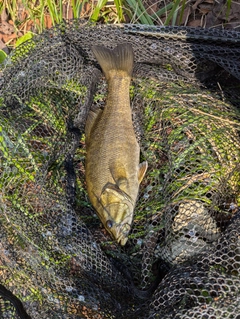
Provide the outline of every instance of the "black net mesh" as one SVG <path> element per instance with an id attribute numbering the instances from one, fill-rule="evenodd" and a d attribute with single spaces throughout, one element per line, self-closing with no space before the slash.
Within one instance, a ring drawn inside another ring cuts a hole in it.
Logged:
<path id="1" fill-rule="evenodd" d="M 83 21 L 65 22 L 25 43 L 12 52 L 0 76 L 0 186 L 0 238 L 0 318 L 114 318 L 240 318 L 239 270 L 240 262 L 240 163 L 240 114 L 239 110 L 240 60 L 240 33 L 215 29 L 167 28 L 132 25 L 92 25 Z M 84 128 L 87 115 L 90 109 L 104 106 L 107 90 L 107 84 L 91 51 L 92 44 L 100 44 L 111 48 L 122 42 L 131 42 L 135 55 L 135 66 L 130 93 L 134 126 L 141 148 L 141 158 L 149 163 L 148 171 L 141 185 L 131 232 L 126 246 L 121 247 L 111 240 L 89 202 L 86 191 L 84 166 L 85 152 Z"/>

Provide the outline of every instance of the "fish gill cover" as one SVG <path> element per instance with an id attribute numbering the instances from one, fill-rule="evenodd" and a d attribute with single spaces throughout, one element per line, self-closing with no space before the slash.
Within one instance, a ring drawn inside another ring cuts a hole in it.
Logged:
<path id="1" fill-rule="evenodd" d="M 240 308 L 240 239 L 239 235 L 240 225 L 240 111 L 239 91 L 240 85 L 240 33 L 215 29 L 204 30 L 179 27 L 154 27 L 134 25 L 92 25 L 82 20 L 63 23 L 24 43 L 14 51 L 6 62 L 0 78 L 0 228 L 0 318 L 7 318 L 104 318 L 212 318 L 239 318 Z M 130 42 L 134 50 L 135 62 L 130 94 L 134 128 L 141 150 L 141 161 L 148 161 L 148 170 L 141 184 L 132 227 L 127 244 L 123 247 L 114 242 L 102 226 L 87 196 L 84 171 L 85 149 L 84 127 L 89 110 L 104 107 L 107 91 L 106 81 L 91 51 L 92 44 L 113 48 L 120 43 Z"/>

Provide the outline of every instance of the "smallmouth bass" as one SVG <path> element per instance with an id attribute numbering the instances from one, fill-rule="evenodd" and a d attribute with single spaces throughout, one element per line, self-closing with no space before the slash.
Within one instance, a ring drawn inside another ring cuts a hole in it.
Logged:
<path id="1" fill-rule="evenodd" d="M 133 214 L 138 194 L 139 185 L 144 176 L 147 169 L 147 161 L 139 164 L 140 150 L 135 134 L 132 121 L 132 116 L 130 104 L 129 90 L 134 61 L 132 46 L 128 43 L 119 45 L 113 50 L 100 46 L 93 46 L 92 50 L 105 75 L 108 86 L 108 91 L 105 108 L 94 111 L 90 111 L 87 118 L 85 130 L 86 140 L 86 181 L 89 198 L 106 230 L 110 233 L 111 237 L 123 246 L 127 241 L 133 218 Z"/>

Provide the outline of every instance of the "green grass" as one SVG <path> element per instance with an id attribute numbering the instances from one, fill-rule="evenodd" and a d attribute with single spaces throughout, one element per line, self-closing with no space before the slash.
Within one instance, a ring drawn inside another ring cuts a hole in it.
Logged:
<path id="1" fill-rule="evenodd" d="M 185 14 L 188 7 L 189 9 L 190 0 L 177 0 L 162 2 L 157 1 L 148 6 L 143 0 L 97 0 L 93 1 L 81 0 L 22 0 L 22 5 L 26 14 L 22 18 L 20 13 L 22 8 L 20 5 L 20 0 L 4 0 L 0 5 L 0 14 L 5 10 L 12 21 L 16 33 L 25 34 L 29 29 L 30 23 L 32 32 L 40 33 L 46 28 L 60 23 L 63 19 L 82 18 L 86 18 L 94 22 L 111 23 L 134 23 L 152 25 L 166 25 L 164 26 L 186 25 L 190 16 Z M 227 0 L 225 4 L 221 7 L 221 11 L 226 13 L 226 23 L 229 18 L 231 8 L 232 0 Z M 15 42 L 11 40 L 9 44 L 14 46 Z"/>

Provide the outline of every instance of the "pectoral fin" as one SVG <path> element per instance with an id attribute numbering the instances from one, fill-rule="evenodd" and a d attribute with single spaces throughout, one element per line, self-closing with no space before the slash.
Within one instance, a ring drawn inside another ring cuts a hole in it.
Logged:
<path id="1" fill-rule="evenodd" d="M 119 188 L 125 191 L 125 190 L 127 187 L 129 183 L 128 182 L 127 178 L 123 177 L 119 177 L 117 181 L 117 184 Z"/>
<path id="2" fill-rule="evenodd" d="M 113 179 L 118 186 L 127 184 L 127 177 L 126 170 L 124 166 L 121 162 L 115 162 L 110 164 L 109 165 L 109 169 L 111 173 Z"/>
<path id="3" fill-rule="evenodd" d="M 147 161 L 145 161 L 139 164 L 138 178 L 139 184 L 140 184 L 147 170 L 148 165 Z"/>

